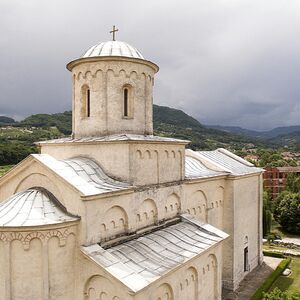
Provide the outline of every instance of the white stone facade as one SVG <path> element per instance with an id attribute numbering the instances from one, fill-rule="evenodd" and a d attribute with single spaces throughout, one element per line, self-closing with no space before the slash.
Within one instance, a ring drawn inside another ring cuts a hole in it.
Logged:
<path id="1" fill-rule="evenodd" d="M 123 43 L 117 51 L 108 47 L 114 47 L 114 41 L 105 46 L 105 53 L 116 55 L 86 56 L 70 63 L 68 67 L 73 74 L 73 134 L 71 138 L 43 142 L 39 143 L 41 154 L 31 155 L 0 179 L 0 299 L 10 300 L 29 299 L 34 300 L 59 299 L 63 300 L 136 299 L 212 300 L 221 299 L 222 287 L 236 289 L 240 281 L 262 261 L 261 234 L 262 199 L 261 171 L 242 159 L 223 149 L 209 152 L 197 152 L 185 149 L 186 141 L 156 137 L 152 136 L 152 87 L 157 66 L 133 52 L 122 56 Z M 124 118 L 124 86 L 132 88 L 130 96 L 129 118 Z M 100 46 L 86 53 L 103 53 Z M 86 102 L 88 93 L 90 103 L 86 107 Z"/>

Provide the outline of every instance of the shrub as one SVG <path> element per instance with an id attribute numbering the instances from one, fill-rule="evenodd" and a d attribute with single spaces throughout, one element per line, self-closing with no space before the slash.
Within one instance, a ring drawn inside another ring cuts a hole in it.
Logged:
<path id="1" fill-rule="evenodd" d="M 274 290 L 269 293 L 263 293 L 263 296 L 265 300 L 287 300 L 287 296 L 285 292 L 283 292 L 278 288 L 276 287 Z"/>
<path id="2" fill-rule="evenodd" d="M 252 296 L 251 300 L 261 300 L 263 297 L 263 293 L 267 292 L 275 281 L 286 268 L 289 264 L 291 262 L 291 258 L 289 256 L 289 258 L 282 260 L 278 266 L 269 276 L 257 290 L 253 296 Z"/>
<path id="3" fill-rule="evenodd" d="M 264 250 L 263 253 L 264 256 L 274 257 L 277 258 L 285 258 L 285 255 L 283 253 L 279 252 L 268 251 Z"/>

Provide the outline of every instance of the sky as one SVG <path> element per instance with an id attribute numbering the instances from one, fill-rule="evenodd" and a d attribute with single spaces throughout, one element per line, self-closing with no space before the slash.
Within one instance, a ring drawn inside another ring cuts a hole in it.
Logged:
<path id="1" fill-rule="evenodd" d="M 187 0 L 183 1 L 99 0 L 0 0 L 0 115 L 10 116 L 20 119 L 32 114 L 61 112 L 71 109 L 71 75 L 64 66 L 70 61 L 77 58 L 92 45 L 112 39 L 109 33 L 114 23 L 119 30 L 117 40 L 125 41 L 139 49 L 145 58 L 159 65 L 160 70 L 155 79 L 154 96 L 154 103 L 184 110 L 204 124 L 230 125 L 259 130 L 266 130 L 279 126 L 300 125 L 300 0 Z"/>

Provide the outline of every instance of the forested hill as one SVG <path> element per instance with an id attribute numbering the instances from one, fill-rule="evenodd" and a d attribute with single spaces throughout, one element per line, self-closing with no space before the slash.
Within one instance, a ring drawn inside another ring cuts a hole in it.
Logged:
<path id="1" fill-rule="evenodd" d="M 6 125 L 15 123 L 15 120 L 12 118 L 11 118 L 4 116 L 0 116 L 0 125 Z"/>
<path id="2" fill-rule="evenodd" d="M 12 119 L 4 119 L 7 123 L 0 123 L 0 165 L 9 164 L 14 164 L 24 158 L 29 154 L 38 150 L 34 147 L 34 142 L 37 141 L 62 137 L 71 134 L 72 113 L 68 111 L 67 112 L 54 114 L 39 114 L 33 115 L 17 123 Z M 193 149 L 201 149 L 210 150 L 219 147 L 224 147 L 233 150 L 238 150 L 244 147 L 261 146 L 265 146 L 262 142 L 256 139 L 230 133 L 215 129 L 207 128 L 198 121 L 180 110 L 162 106 L 154 105 L 153 109 L 154 119 L 154 133 L 157 135 L 173 137 L 183 139 L 187 139 L 191 141 L 190 147 Z"/>
<path id="3" fill-rule="evenodd" d="M 249 145 L 251 148 L 253 145 L 260 146 L 265 146 L 263 142 L 257 139 L 215 129 L 208 128 L 192 117 L 180 110 L 163 106 L 153 105 L 154 133 L 157 135 L 173 137 L 183 139 L 187 139 L 191 141 L 188 147 L 195 149 L 211 150 L 220 147 L 227 148 L 233 150 L 238 150 Z"/>

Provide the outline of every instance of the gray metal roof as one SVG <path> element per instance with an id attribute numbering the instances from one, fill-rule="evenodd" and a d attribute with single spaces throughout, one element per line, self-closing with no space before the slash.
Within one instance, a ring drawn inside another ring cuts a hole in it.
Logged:
<path id="1" fill-rule="evenodd" d="M 112 275 L 135 292 L 143 288 L 173 269 L 183 264 L 228 237 L 228 235 L 210 225 L 198 221 L 189 215 L 185 214 L 182 218 L 181 222 L 147 234 L 134 240 L 128 241 L 105 250 L 97 244 L 86 247 L 82 247 L 82 251 Z"/>
<path id="2" fill-rule="evenodd" d="M 192 157 L 186 155 L 185 160 L 185 177 L 189 179 L 196 178 L 208 177 L 219 176 L 228 174 L 229 173 L 215 171 L 208 168 L 202 163 L 198 160 Z"/>
<path id="3" fill-rule="evenodd" d="M 35 226 L 56 224 L 79 220 L 79 217 L 74 216 L 67 212 L 65 208 L 60 203 L 50 192 L 42 188 L 35 187 L 18 193 L 12 196 L 6 200 L 0 203 L 0 227 L 12 227 Z"/>
<path id="4" fill-rule="evenodd" d="M 63 160 L 57 160 L 51 156 L 47 154 L 34 154 L 33 157 L 49 168 L 73 186 L 85 196 L 95 195 L 107 192 L 111 192 L 116 191 L 127 189 L 130 187 L 129 184 L 115 180 L 107 176 L 96 162 L 91 159 L 84 157 L 77 157 L 69 159 Z"/>
<path id="5" fill-rule="evenodd" d="M 126 134 L 116 134 L 112 135 L 103 136 L 95 137 L 91 137 L 73 138 L 69 137 L 38 142 L 35 144 L 52 144 L 75 143 L 80 143 L 97 142 L 130 141 L 135 141 L 158 142 L 171 142 L 190 143 L 188 142 L 190 141 L 171 138 L 157 136 L 149 135 Z"/>
<path id="6" fill-rule="evenodd" d="M 201 156 L 205 159 L 207 159 L 221 169 L 222 169 L 226 172 L 230 172 L 233 175 L 242 175 L 261 172 L 263 171 L 263 169 L 255 167 L 254 165 L 223 148 L 219 148 L 219 149 L 212 151 L 199 151 L 196 153 L 200 153 L 199 158 L 201 158 Z"/>
<path id="7" fill-rule="evenodd" d="M 119 41 L 108 41 L 106 42 L 102 42 L 93 46 L 86 51 L 82 56 L 84 58 L 88 57 L 115 56 L 129 57 L 133 58 L 144 59 L 143 55 L 134 47 L 125 42 Z"/>

